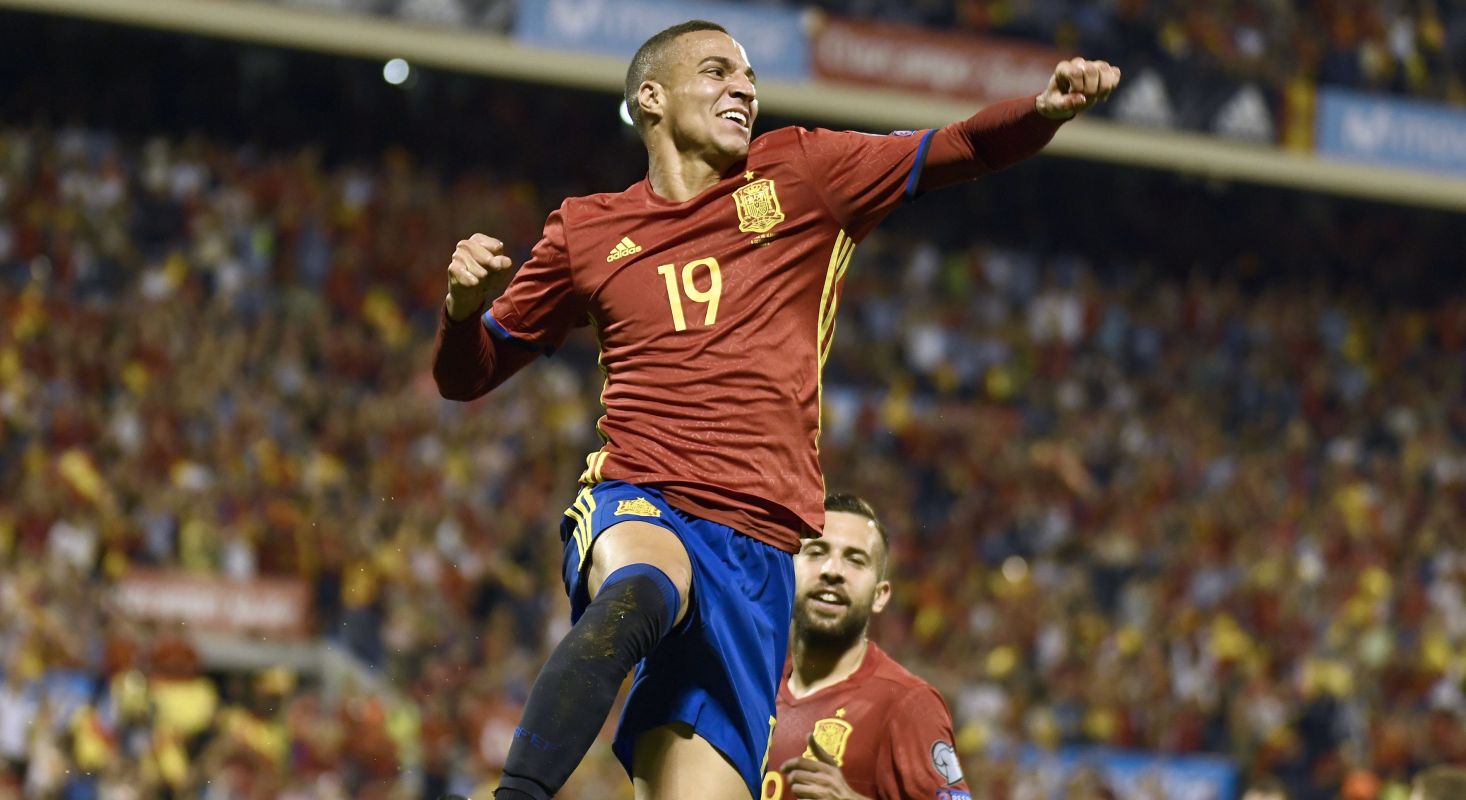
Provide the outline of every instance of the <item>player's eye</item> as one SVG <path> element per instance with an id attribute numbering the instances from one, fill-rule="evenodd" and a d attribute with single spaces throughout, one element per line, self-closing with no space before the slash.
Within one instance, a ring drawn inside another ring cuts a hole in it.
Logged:
<path id="1" fill-rule="evenodd" d="M 704 72 L 718 78 L 724 77 L 725 71 L 719 67 L 711 67 Z"/>

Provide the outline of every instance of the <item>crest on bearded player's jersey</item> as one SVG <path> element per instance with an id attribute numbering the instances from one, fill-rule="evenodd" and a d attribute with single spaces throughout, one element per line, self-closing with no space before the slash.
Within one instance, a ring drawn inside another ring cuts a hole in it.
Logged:
<path id="1" fill-rule="evenodd" d="M 840 718 L 828 718 L 817 721 L 812 732 L 816 743 L 835 760 L 837 766 L 843 767 L 843 755 L 846 749 L 848 739 L 854 728 L 850 723 Z M 815 760 L 815 755 L 810 747 L 806 747 L 802 757 Z M 837 717 L 843 717 L 846 710 L 842 708 L 837 711 Z"/>
<path id="2" fill-rule="evenodd" d="M 765 233 L 785 220 L 775 189 L 774 180 L 765 178 L 756 180 L 741 187 L 733 192 L 739 219 L 739 230 L 743 232 L 756 233 Z"/>

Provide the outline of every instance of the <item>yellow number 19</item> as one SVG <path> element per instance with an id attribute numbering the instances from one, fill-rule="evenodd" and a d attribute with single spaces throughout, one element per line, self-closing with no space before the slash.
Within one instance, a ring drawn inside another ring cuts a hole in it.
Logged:
<path id="1" fill-rule="evenodd" d="M 693 302 L 706 305 L 704 325 L 709 327 L 715 323 L 722 286 L 720 268 L 716 259 L 711 257 L 694 260 L 684 265 L 681 271 L 681 290 L 679 291 L 676 266 L 672 264 L 665 264 L 658 267 L 658 272 L 664 277 L 675 330 L 682 331 L 687 329 L 682 297 L 683 292 Z M 710 278 L 709 288 L 705 290 L 699 289 L 694 280 L 696 267 L 706 267 Z"/>

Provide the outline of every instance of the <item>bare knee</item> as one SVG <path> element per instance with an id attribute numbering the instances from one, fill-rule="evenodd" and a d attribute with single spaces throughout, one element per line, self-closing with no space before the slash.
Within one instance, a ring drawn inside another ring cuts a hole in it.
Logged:
<path id="1" fill-rule="evenodd" d="M 590 559 L 588 591 L 592 600 L 607 578 L 618 569 L 635 564 L 647 564 L 663 572 L 677 589 L 680 600 L 674 624 L 678 623 L 685 617 L 689 604 L 692 576 L 692 569 L 689 557 L 680 539 L 668 529 L 647 522 L 627 521 L 611 526 L 597 536 L 587 557 Z"/>

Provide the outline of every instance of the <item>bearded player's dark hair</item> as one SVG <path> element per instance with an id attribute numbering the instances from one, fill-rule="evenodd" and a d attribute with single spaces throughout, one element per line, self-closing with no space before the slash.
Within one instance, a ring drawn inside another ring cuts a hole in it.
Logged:
<path id="1" fill-rule="evenodd" d="M 638 131 L 643 131 L 643 120 L 637 99 L 641 84 L 650 77 L 661 73 L 665 67 L 665 55 L 670 44 L 684 34 L 702 31 L 728 32 L 723 26 L 707 20 L 690 20 L 667 28 L 655 34 L 642 44 L 633 57 L 628 68 L 624 91 L 624 101 L 629 115 Z"/>
<path id="2" fill-rule="evenodd" d="M 824 502 L 825 511 L 846 512 L 866 518 L 876 527 L 881 543 L 881 552 L 878 557 L 878 576 L 883 579 L 886 575 L 890 554 L 890 548 L 888 531 L 869 502 L 854 494 L 848 493 L 829 493 Z"/>

